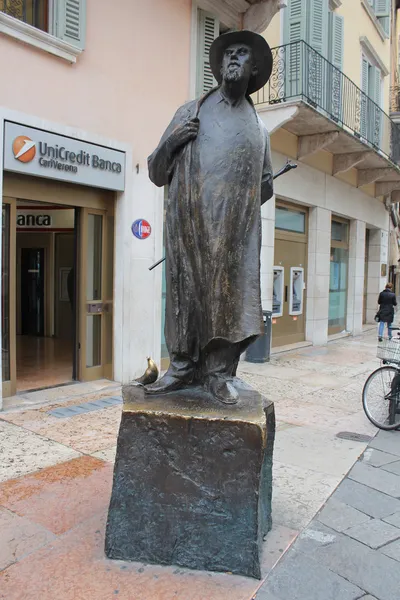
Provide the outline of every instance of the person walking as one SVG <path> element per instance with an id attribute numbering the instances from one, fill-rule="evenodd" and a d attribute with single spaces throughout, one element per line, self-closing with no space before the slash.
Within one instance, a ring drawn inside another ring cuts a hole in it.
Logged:
<path id="1" fill-rule="evenodd" d="M 379 319 L 378 337 L 378 341 L 382 343 L 383 337 L 384 327 L 385 323 L 387 324 L 388 334 L 389 339 L 393 338 L 392 337 L 392 333 L 391 326 L 393 322 L 394 318 L 394 308 L 397 304 L 396 296 L 393 292 L 393 283 L 387 283 L 384 290 L 380 293 L 378 299 L 379 309 L 377 315 Z"/>

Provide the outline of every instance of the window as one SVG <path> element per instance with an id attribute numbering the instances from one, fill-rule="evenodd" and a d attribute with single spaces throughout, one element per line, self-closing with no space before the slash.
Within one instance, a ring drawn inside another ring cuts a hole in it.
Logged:
<path id="1" fill-rule="evenodd" d="M 86 19 L 86 0 L 0 0 L 0 21 L 2 33 L 6 34 L 66 59 L 74 63 L 77 55 L 84 47 L 85 41 Z"/>
<path id="2" fill-rule="evenodd" d="M 48 0 L 0 0 L 0 11 L 8 15 L 44 31 L 48 32 L 49 22 L 48 24 L 49 10 Z"/>
<path id="3" fill-rule="evenodd" d="M 299 233 L 305 233 L 305 213 L 301 211 L 291 210 L 277 205 L 275 212 L 275 228 L 277 229 L 289 231 Z"/>
<path id="4" fill-rule="evenodd" d="M 379 23 L 382 27 L 387 36 L 390 32 L 390 20 L 391 0 L 366 0 L 371 7 Z"/>

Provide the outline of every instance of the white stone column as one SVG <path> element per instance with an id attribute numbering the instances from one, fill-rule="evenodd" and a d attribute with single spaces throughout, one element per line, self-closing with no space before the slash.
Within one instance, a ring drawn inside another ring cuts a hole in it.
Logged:
<path id="1" fill-rule="evenodd" d="M 263 205 L 261 212 L 262 218 L 262 236 L 261 259 L 261 297 L 263 310 L 272 310 L 273 282 L 274 250 L 275 226 L 275 196 Z"/>
<path id="2" fill-rule="evenodd" d="M 379 292 L 383 290 L 388 279 L 388 272 L 385 276 L 381 276 L 381 272 L 382 265 L 386 265 L 387 271 L 388 253 L 388 231 L 380 229 L 371 229 L 369 235 L 368 258 L 368 270 L 367 293 L 367 322 L 372 323 L 378 307 L 377 303 Z"/>
<path id="3" fill-rule="evenodd" d="M 366 227 L 365 222 L 354 220 L 350 222 L 349 249 L 348 278 L 347 312 L 346 323 L 346 330 L 355 335 L 362 333 L 363 309 L 364 273 L 365 241 L 365 235 Z"/>
<path id="4" fill-rule="evenodd" d="M 306 296 L 307 300 L 306 307 L 306 340 L 311 342 L 315 345 L 322 345 L 327 343 L 328 335 L 329 293 L 330 265 L 331 221 L 331 211 L 323 208 L 316 207 L 309 210 L 308 257 Z"/>

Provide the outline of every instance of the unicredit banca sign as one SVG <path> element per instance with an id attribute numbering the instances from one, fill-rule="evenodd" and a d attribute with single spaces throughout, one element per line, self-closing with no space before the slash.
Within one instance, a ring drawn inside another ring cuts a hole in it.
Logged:
<path id="1" fill-rule="evenodd" d="M 4 170 L 31 175 L 113 190 L 123 191 L 125 186 L 125 153 L 101 146 L 95 145 L 10 122 L 5 122 L 4 160 Z"/>

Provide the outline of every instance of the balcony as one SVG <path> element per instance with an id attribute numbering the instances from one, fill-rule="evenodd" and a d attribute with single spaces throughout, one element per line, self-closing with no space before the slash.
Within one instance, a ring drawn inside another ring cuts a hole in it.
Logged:
<path id="1" fill-rule="evenodd" d="M 272 49 L 274 61 L 271 77 L 267 85 L 255 94 L 254 102 L 261 117 L 264 112 L 276 110 L 283 106 L 295 106 L 294 116 L 281 126 L 298 137 L 298 156 L 300 160 L 306 156 L 322 148 L 333 154 L 333 175 L 354 167 L 358 169 L 358 187 L 375 181 L 375 196 L 392 195 L 392 201 L 400 201 L 400 126 L 395 122 L 374 102 L 343 73 L 305 42 L 299 41 Z"/>

